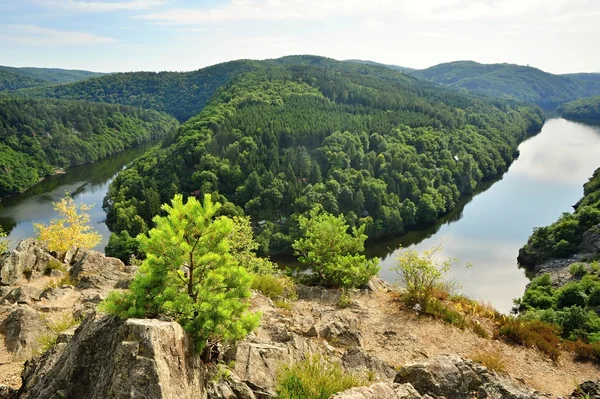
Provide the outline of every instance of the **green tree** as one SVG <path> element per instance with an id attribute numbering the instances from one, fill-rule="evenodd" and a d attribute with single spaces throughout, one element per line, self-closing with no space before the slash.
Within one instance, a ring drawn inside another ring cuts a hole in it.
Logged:
<path id="1" fill-rule="evenodd" d="M 245 217 L 233 216 L 234 225 L 229 237 L 230 247 L 232 255 L 241 267 L 242 266 L 252 274 L 274 274 L 276 270 L 276 265 L 267 258 L 259 257 L 255 254 L 260 245 L 255 241 L 252 230 L 250 217 Z"/>
<path id="2" fill-rule="evenodd" d="M 214 218 L 221 204 L 212 202 L 210 195 L 205 195 L 203 204 L 191 196 L 185 204 L 182 195 L 177 194 L 169 205 L 165 204 L 161 207 L 167 216 L 156 216 L 153 220 L 156 226 L 146 234 L 138 235 L 140 250 L 147 255 L 133 281 L 128 293 L 112 292 L 102 307 L 110 313 L 125 317 L 156 317 L 161 314 L 174 318 L 195 339 L 197 350 L 210 354 L 210 348 L 218 343 L 235 341 L 243 338 L 258 325 L 260 314 L 248 312 L 252 278 L 245 268 L 239 265 L 231 254 L 229 238 L 234 228 L 234 222 L 226 217 Z"/>
<path id="3" fill-rule="evenodd" d="M 7 236 L 7 235 L 2 228 L 1 226 L 0 229 L 0 255 L 4 253 L 8 250 L 8 241 L 4 239 L 3 238 Z"/>
<path id="4" fill-rule="evenodd" d="M 309 266 L 322 284 L 340 287 L 362 287 L 379 271 L 377 259 L 369 260 L 359 253 L 364 250 L 364 243 L 367 237 L 364 233 L 365 225 L 352 229 L 352 234 L 348 234 L 348 227 L 342 215 L 335 216 L 323 211 L 321 207 L 316 207 L 311 210 L 309 217 L 302 216 L 298 219 L 300 228 L 303 232 L 303 237 L 293 242 L 293 247 L 301 262 Z"/>

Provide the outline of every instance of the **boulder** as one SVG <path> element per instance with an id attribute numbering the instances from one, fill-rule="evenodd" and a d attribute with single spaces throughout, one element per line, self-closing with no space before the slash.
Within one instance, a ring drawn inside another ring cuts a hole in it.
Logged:
<path id="1" fill-rule="evenodd" d="M 600 398 L 600 380 L 595 381 L 588 381 L 584 382 L 577 387 L 570 397 L 570 398 L 575 399 L 580 399 L 584 397 L 595 398 L 593 399 Z"/>
<path id="2" fill-rule="evenodd" d="M 298 299 L 302 300 L 313 301 L 317 301 L 324 302 L 330 304 L 336 304 L 340 301 L 341 295 L 341 290 L 333 289 L 329 289 L 318 286 L 306 286 L 301 284 L 297 284 L 296 288 Z"/>
<path id="3" fill-rule="evenodd" d="M 22 305 L 13 310 L 0 325 L 0 333 L 5 334 L 5 345 L 8 351 L 17 357 L 23 358 L 31 355 L 40 345 L 40 338 L 45 334 L 49 334 L 49 329 L 36 311 L 27 305 Z"/>
<path id="4" fill-rule="evenodd" d="M 129 267 L 125 266 L 123 262 L 116 258 L 107 257 L 103 254 L 95 251 L 87 250 L 79 250 L 73 256 L 71 262 L 70 277 L 76 283 L 76 288 L 83 289 L 102 289 L 123 288 L 128 286 L 134 275 L 133 270 Z"/>
<path id="5" fill-rule="evenodd" d="M 25 285 L 12 289 L 3 299 L 11 303 L 26 304 L 30 305 L 34 303 L 39 301 L 42 294 L 44 290 L 34 287 Z"/>
<path id="6" fill-rule="evenodd" d="M 103 398 L 117 398 L 179 399 L 206 398 L 206 369 L 200 358 L 194 351 L 194 345 L 177 323 L 143 319 L 130 319 L 124 322 L 110 315 L 96 320 L 91 314 L 84 320 L 68 343 L 59 343 L 52 349 L 39 358 L 26 362 L 22 377 L 23 384 L 18 393 L 20 399 L 40 399 L 61 397 L 98 399 Z"/>
<path id="7" fill-rule="evenodd" d="M 326 323 L 320 332 L 320 336 L 324 338 L 332 344 L 337 346 L 352 347 L 356 346 L 361 347 L 363 346 L 363 339 L 362 335 L 358 329 L 359 322 L 357 318 L 342 315 L 340 316 L 335 316 Z"/>
<path id="8" fill-rule="evenodd" d="M 244 383 L 241 380 L 235 373 L 231 373 L 229 369 L 212 370 L 212 374 L 217 376 L 217 378 L 211 378 L 208 384 L 207 393 L 207 399 L 256 399 L 256 397 L 251 389 Z"/>
<path id="9" fill-rule="evenodd" d="M 422 397 L 414 388 L 411 384 L 383 383 L 379 383 L 366 387 L 353 388 L 334 395 L 329 399 L 421 399 Z"/>
<path id="10" fill-rule="evenodd" d="M 345 368 L 353 372 L 364 373 L 373 372 L 381 379 L 385 379 L 387 378 L 391 379 L 395 377 L 396 371 L 393 367 L 376 357 L 369 354 L 362 348 L 358 347 L 354 347 L 347 350 L 342 357 L 342 363 Z"/>
<path id="11" fill-rule="evenodd" d="M 393 382 L 400 383 L 409 383 L 422 395 L 426 394 L 435 397 L 442 397 L 458 399 L 484 398 L 501 399 L 536 399 L 541 397 L 528 389 L 516 386 L 514 382 L 490 372 L 486 368 L 471 361 L 463 359 L 456 355 L 444 355 L 435 358 L 425 363 L 409 365 L 400 369 Z"/>
<path id="12" fill-rule="evenodd" d="M 581 246 L 580 244 L 581 251 L 587 254 L 597 255 L 600 254 L 600 224 L 589 229 L 583 234 L 582 239 Z"/>
<path id="13" fill-rule="evenodd" d="M 45 272 L 48 264 L 51 260 L 57 260 L 49 254 L 38 242 L 33 239 L 27 239 L 20 242 L 16 248 L 0 257 L 0 284 L 5 285 L 11 285 L 16 283 L 22 279 L 26 274 L 39 275 Z"/>

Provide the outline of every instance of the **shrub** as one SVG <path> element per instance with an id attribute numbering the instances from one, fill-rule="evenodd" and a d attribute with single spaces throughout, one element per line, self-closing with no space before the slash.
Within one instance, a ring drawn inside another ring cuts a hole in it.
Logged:
<path id="1" fill-rule="evenodd" d="M 580 278 L 586 275 L 587 273 L 586 265 L 583 263 L 574 263 L 569 266 L 569 270 L 570 274 L 574 277 Z"/>
<path id="2" fill-rule="evenodd" d="M 516 318 L 507 318 L 502 324 L 497 332 L 497 336 L 504 338 L 510 341 L 524 346 L 536 348 L 550 357 L 555 362 L 560 356 L 560 340 L 557 328 L 553 325 L 539 320 L 533 320 L 529 321 Z"/>
<path id="3" fill-rule="evenodd" d="M 253 279 L 251 288 L 258 291 L 273 300 L 282 298 L 295 299 L 296 295 L 295 289 L 295 285 L 291 278 L 284 276 L 276 276 L 265 274 L 259 274 L 257 275 L 253 275 Z"/>
<path id="4" fill-rule="evenodd" d="M 407 291 L 405 298 L 409 304 L 419 304 L 423 309 L 427 309 L 431 300 L 435 297 L 435 293 L 443 286 L 447 292 L 448 283 L 445 280 L 448 273 L 453 265 L 459 263 L 454 259 L 438 261 L 435 254 L 441 250 L 441 246 L 436 246 L 420 255 L 414 250 L 408 250 L 402 251 L 398 258 L 397 264 L 393 269 L 399 276 Z"/>
<path id="5" fill-rule="evenodd" d="M 600 306 L 600 286 L 595 286 L 592 290 L 589 296 L 588 297 L 588 306 L 593 306 L 591 307 Z"/>
<path id="6" fill-rule="evenodd" d="M 557 297 L 557 308 L 567 308 L 573 306 L 585 306 L 587 301 L 586 295 L 579 284 L 575 283 L 569 283 L 564 286 L 558 290 Z"/>
<path id="7" fill-rule="evenodd" d="M 347 288 L 353 288 L 365 286 L 371 278 L 379 272 L 378 259 L 368 260 L 365 256 L 360 254 L 364 249 L 364 243 L 367 237 L 364 233 L 366 225 L 352 229 L 352 234 L 348 233 L 349 228 L 342 215 L 337 217 L 324 211 L 319 207 L 314 207 L 310 213 L 310 217 L 300 216 L 298 220 L 300 228 L 303 233 L 303 237 L 293 242 L 293 247 L 300 262 L 309 266 L 322 285 Z"/>
<path id="8" fill-rule="evenodd" d="M 455 310 L 451 309 L 442 302 L 438 300 L 430 300 L 425 309 L 425 313 L 430 315 L 447 323 L 455 326 L 461 329 L 465 329 L 467 325 L 467 321 L 463 315 Z"/>
<path id="9" fill-rule="evenodd" d="M 499 373 L 503 373 L 505 370 L 505 360 L 503 354 L 497 349 L 484 351 L 482 350 L 477 352 L 471 356 L 472 360 L 486 367 L 490 370 L 492 370 Z"/>
<path id="10" fill-rule="evenodd" d="M 571 349 L 579 358 L 593 361 L 600 362 L 600 343 L 597 342 L 592 344 L 586 343 L 580 340 L 578 340 L 569 344 L 569 349 Z"/>
<path id="11" fill-rule="evenodd" d="M 278 372 L 275 391 L 280 399 L 327 399 L 334 394 L 354 387 L 366 385 L 367 381 L 353 374 L 344 371 L 338 362 L 330 362 L 326 359 L 316 355 L 307 357 L 307 358 L 290 366 L 286 366 Z"/>
<path id="12" fill-rule="evenodd" d="M 0 225 L 0 255 L 4 254 L 8 249 L 8 241 L 3 238 L 7 236 L 8 235 L 4 231 Z"/>

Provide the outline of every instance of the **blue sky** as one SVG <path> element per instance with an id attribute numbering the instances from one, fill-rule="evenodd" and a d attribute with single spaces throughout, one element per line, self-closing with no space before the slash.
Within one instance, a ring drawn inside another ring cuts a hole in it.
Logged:
<path id="1" fill-rule="evenodd" d="M 597 43 L 600 32 L 600 1 L 596 0 L 200 0 L 0 0 L 0 65 L 73 68 L 100 71 L 170 70 L 185 71 L 239 58 L 265 59 L 292 54 L 315 54 L 340 59 L 357 58 L 418 68 L 422 68 L 442 62 L 467 59 L 488 63 L 504 62 L 535 66 L 553 73 L 582 72 L 600 72 L 600 54 Z"/>

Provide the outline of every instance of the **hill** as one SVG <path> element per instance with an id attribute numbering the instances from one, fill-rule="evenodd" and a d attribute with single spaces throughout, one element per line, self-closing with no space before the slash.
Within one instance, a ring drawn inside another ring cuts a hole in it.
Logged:
<path id="1" fill-rule="evenodd" d="M 413 72 L 417 70 L 413 68 L 404 67 L 396 65 L 390 64 L 385 64 L 367 60 L 351 59 L 347 60 L 344 61 L 346 62 L 369 65 L 376 66 L 380 66 L 395 70 L 397 70 L 403 72 Z"/>
<path id="2" fill-rule="evenodd" d="M 182 122 L 199 113 L 218 89 L 240 73 L 252 71 L 260 67 L 262 63 L 255 61 L 240 60 L 216 65 L 191 72 L 141 72 L 117 73 L 74 83 L 49 87 L 42 87 L 21 91 L 20 94 L 30 97 L 41 97 L 89 101 L 128 105 L 157 110 L 171 114 Z"/>
<path id="3" fill-rule="evenodd" d="M 561 105 L 557 110 L 563 118 L 579 121 L 600 123 L 600 96 L 596 96 L 594 97 L 590 97 L 577 100 L 567 103 Z"/>
<path id="4" fill-rule="evenodd" d="M 595 95 L 600 95 L 600 74 L 584 74 L 554 75 L 532 67 L 507 64 L 481 64 L 470 61 L 460 61 L 441 64 L 422 70 L 412 72 L 414 76 L 426 79 L 441 84 L 467 90 L 474 93 L 495 97 L 508 98 L 536 104 L 544 108 L 554 108 L 560 104 L 580 98 Z"/>
<path id="5" fill-rule="evenodd" d="M 0 197 L 24 191 L 52 173 L 57 169 L 92 162 L 145 141 L 173 134 L 178 125 L 172 117 L 152 110 L 144 110 L 126 106 L 90 103 L 79 101 L 70 101 L 43 99 L 28 99 L 0 96 L 0 168 L 3 172 L 0 176 Z"/>
<path id="6" fill-rule="evenodd" d="M 70 70 L 54 68 L 29 68 L 31 67 L 20 68 L 0 66 L 0 91 L 12 91 L 17 89 L 57 84 L 69 83 L 104 75 L 101 73 L 78 70 Z"/>
<path id="7" fill-rule="evenodd" d="M 255 222 L 264 220 L 261 241 L 264 251 L 290 252 L 291 239 L 297 229 L 297 217 L 319 204 L 332 213 L 345 215 L 351 225 L 368 224 L 367 234 L 372 237 L 401 233 L 415 224 L 430 222 L 454 207 L 459 197 L 474 190 L 481 180 L 493 177 L 506 170 L 516 153 L 518 143 L 530 132 L 538 130 L 543 122 L 542 112 L 536 107 L 497 100 L 493 103 L 446 89 L 385 68 L 326 60 L 325 66 L 293 65 L 267 68 L 239 76 L 217 93 L 203 111 L 182 125 L 170 146 L 156 150 L 142 157 L 116 178 L 109 189 L 104 206 L 108 213 L 107 223 L 113 232 L 125 230 L 134 235 L 148 228 L 160 204 L 168 201 L 177 192 L 197 195 L 219 192 L 228 212 L 250 214 Z"/>

